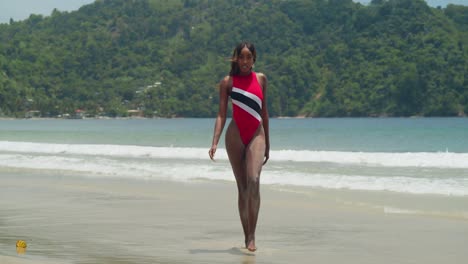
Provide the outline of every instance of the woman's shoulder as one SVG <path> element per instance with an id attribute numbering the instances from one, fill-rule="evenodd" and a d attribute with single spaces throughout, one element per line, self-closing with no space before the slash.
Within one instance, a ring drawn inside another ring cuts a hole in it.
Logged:
<path id="1" fill-rule="evenodd" d="M 229 93 L 232 88 L 233 85 L 232 76 L 228 75 L 221 79 L 221 80 L 219 84 L 219 87 L 224 90 L 227 90 L 228 92 Z"/>
<path id="2" fill-rule="evenodd" d="M 267 82 L 267 78 L 265 74 L 261 72 L 256 72 L 257 79 L 260 84 L 263 88 L 264 89 L 265 89 Z"/>
<path id="3" fill-rule="evenodd" d="M 257 77 L 261 78 L 265 78 L 266 80 L 266 75 L 264 73 L 260 72 L 256 72 L 254 73 L 258 76 Z"/>
<path id="4" fill-rule="evenodd" d="M 231 84 L 232 86 L 232 76 L 228 75 L 225 76 L 225 77 L 221 79 L 220 84 L 221 85 L 225 85 L 229 86 Z"/>

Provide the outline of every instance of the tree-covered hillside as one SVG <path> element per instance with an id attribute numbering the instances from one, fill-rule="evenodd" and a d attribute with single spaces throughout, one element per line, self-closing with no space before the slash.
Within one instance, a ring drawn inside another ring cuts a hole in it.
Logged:
<path id="1" fill-rule="evenodd" d="M 139 110 L 147 116 L 213 117 L 218 108 L 217 82 L 229 72 L 229 59 L 233 48 L 240 40 L 250 40 L 256 45 L 259 56 L 254 70 L 266 73 L 269 80 L 269 108 L 271 116 L 455 116 L 468 114 L 468 7 L 451 5 L 443 9 L 430 7 L 422 0 L 374 0 L 367 6 L 348 0 L 108 0 L 99 0 L 74 12 L 62 12 L 54 10 L 50 16 L 32 15 L 27 20 L 0 25 L 0 116 L 24 116 L 26 112 L 34 110 L 42 116 L 55 116 L 74 113 L 78 108 L 90 115 L 127 116 L 130 110 Z"/>

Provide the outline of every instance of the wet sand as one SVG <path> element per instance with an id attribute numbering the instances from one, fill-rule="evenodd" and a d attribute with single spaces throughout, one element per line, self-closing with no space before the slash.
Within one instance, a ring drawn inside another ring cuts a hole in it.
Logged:
<path id="1" fill-rule="evenodd" d="M 307 191 L 291 188 L 287 191 L 280 186 L 262 186 L 262 202 L 257 231 L 257 252 L 251 253 L 243 249 L 243 236 L 237 209 L 237 191 L 234 182 L 197 181 L 185 183 L 173 182 L 74 177 L 65 173 L 58 175 L 36 175 L 3 170 L 0 174 L 0 264 L 76 263 L 80 264 L 187 263 L 393 263 L 468 263 L 468 220 L 460 218 L 420 215 L 396 214 L 345 202 L 337 198 L 336 192 L 317 189 Z M 25 254 L 17 254 L 15 244 L 19 238 L 29 242 Z"/>

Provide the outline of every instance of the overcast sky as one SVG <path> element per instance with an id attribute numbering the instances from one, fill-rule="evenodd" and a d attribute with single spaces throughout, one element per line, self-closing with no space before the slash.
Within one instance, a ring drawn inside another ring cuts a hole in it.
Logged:
<path id="1" fill-rule="evenodd" d="M 53 9 L 56 8 L 61 11 L 71 11 L 79 9 L 83 5 L 95 2 L 92 0 L 0 0 L 0 23 L 9 23 L 10 18 L 12 18 L 16 21 L 23 20 L 29 17 L 30 14 L 41 14 L 46 16 L 50 15 Z M 428 4 L 434 7 L 439 6 L 445 7 L 449 3 L 465 5 L 468 5 L 468 0 L 426 0 Z M 355 2 L 368 3 L 372 0 L 354 0 Z"/>

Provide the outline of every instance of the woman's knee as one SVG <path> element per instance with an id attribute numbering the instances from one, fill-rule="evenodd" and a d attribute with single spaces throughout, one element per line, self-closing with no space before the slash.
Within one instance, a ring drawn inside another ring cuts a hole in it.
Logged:
<path id="1" fill-rule="evenodd" d="M 260 176 L 259 173 L 254 173 L 247 175 L 248 186 L 249 185 L 254 185 L 254 186 L 259 184 L 259 180 Z"/>
<path id="2" fill-rule="evenodd" d="M 252 197 L 253 196 L 255 197 L 259 195 L 259 192 L 260 178 L 258 174 L 256 175 L 249 175 L 247 178 L 247 191 L 248 195 Z"/>

